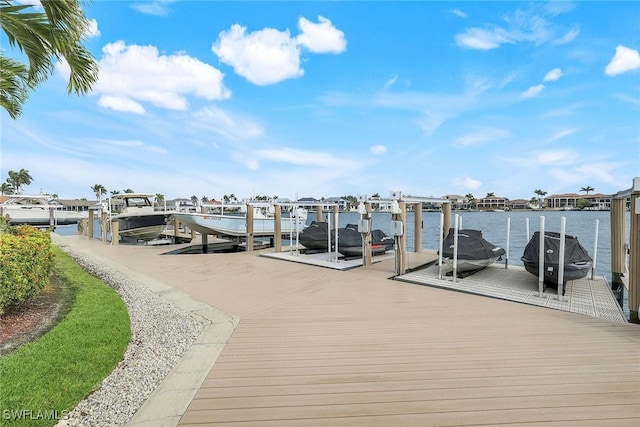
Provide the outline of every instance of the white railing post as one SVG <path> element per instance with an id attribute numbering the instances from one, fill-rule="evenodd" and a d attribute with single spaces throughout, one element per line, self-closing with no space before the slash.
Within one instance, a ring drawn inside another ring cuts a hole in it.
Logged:
<path id="1" fill-rule="evenodd" d="M 505 257 L 505 269 L 508 269 L 509 260 L 510 244 L 510 235 L 511 221 L 511 217 L 507 218 L 507 236 L 506 240 Z"/>
<path id="2" fill-rule="evenodd" d="M 594 243 L 593 262 L 591 274 L 591 278 L 593 281 L 596 268 L 597 252 L 598 244 L 599 224 L 599 220 L 595 220 L 595 232 Z"/>
<path id="3" fill-rule="evenodd" d="M 566 245 L 565 239 L 566 231 L 566 217 L 561 217 L 560 239 L 558 269 L 557 294 L 558 300 L 563 301 L 564 273 L 565 247 Z"/>
<path id="4" fill-rule="evenodd" d="M 545 223 L 545 217 L 541 215 L 540 219 L 539 252 L 539 264 L 538 279 L 539 293 L 539 297 L 543 297 L 544 266 L 545 254 L 544 242 L 544 238 L 545 230 L 544 231 Z"/>
<path id="5" fill-rule="evenodd" d="M 453 281 L 456 282 L 457 280 L 457 266 L 458 244 L 459 221 L 459 215 L 455 213 L 454 222 L 454 241 L 453 264 Z"/>
<path id="6" fill-rule="evenodd" d="M 443 258 L 442 251 L 443 253 L 444 227 L 444 214 L 440 212 L 439 238 L 439 257 L 438 262 L 439 266 L 438 273 L 438 278 L 442 280 L 442 264 Z"/>

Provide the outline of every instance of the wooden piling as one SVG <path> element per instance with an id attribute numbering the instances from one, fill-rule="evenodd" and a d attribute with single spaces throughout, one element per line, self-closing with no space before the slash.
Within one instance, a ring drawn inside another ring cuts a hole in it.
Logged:
<path id="1" fill-rule="evenodd" d="M 177 218 L 173 218 L 173 222 L 174 238 L 174 244 L 177 244 L 179 241 L 179 222 Z"/>
<path id="2" fill-rule="evenodd" d="M 371 210 L 371 205 L 368 201 L 365 204 L 365 213 L 361 217 L 362 220 L 367 222 L 368 226 L 368 232 L 364 234 L 364 247 L 365 251 L 363 259 L 363 266 L 370 266 L 373 264 L 372 261 L 373 252 L 372 251 L 372 236 L 371 232 L 372 224 L 372 219 L 370 214 Z"/>
<path id="3" fill-rule="evenodd" d="M 631 195 L 631 212 L 629 262 L 629 300 L 630 322 L 636 323 L 640 323 L 639 315 L 640 307 L 640 177 L 634 177 Z"/>
<path id="4" fill-rule="evenodd" d="M 406 201 L 399 201 L 398 204 L 400 208 L 400 213 L 395 215 L 395 220 L 401 221 L 403 229 L 402 233 L 397 240 L 398 244 L 397 253 L 397 264 L 396 269 L 399 275 L 405 274 L 407 268 L 406 245 Z"/>
<path id="5" fill-rule="evenodd" d="M 451 227 L 451 219 L 452 207 L 451 203 L 443 203 L 442 206 L 442 210 L 444 218 L 443 221 L 443 236 L 445 239 L 448 234 Z"/>
<path id="6" fill-rule="evenodd" d="M 87 229 L 87 234 L 89 239 L 93 239 L 94 237 L 94 210 L 89 210 L 88 224 Z"/>
<path id="7" fill-rule="evenodd" d="M 280 205 L 274 205 L 275 210 L 274 213 L 274 230 L 275 234 L 274 235 L 275 239 L 274 244 L 276 254 L 277 253 L 282 251 L 282 232 L 281 221 L 282 213 Z M 294 244 L 294 242 L 290 242 L 290 246 Z"/>
<path id="8" fill-rule="evenodd" d="M 202 235 L 201 233 L 202 252 L 203 253 L 208 253 L 208 235 L 205 233 L 203 233 Z"/>
<path id="9" fill-rule="evenodd" d="M 100 223 L 101 225 L 101 240 L 102 242 L 106 242 L 107 240 L 108 224 L 109 217 L 107 212 L 102 210 Z"/>
<path id="10" fill-rule="evenodd" d="M 254 220 L 253 222 L 254 215 L 253 206 L 247 203 L 246 208 L 246 226 L 247 230 L 246 239 L 246 252 L 253 252 L 254 246 L 253 247 L 254 229 Z"/>
<path id="11" fill-rule="evenodd" d="M 317 207 L 316 205 L 316 221 L 319 222 L 323 221 L 323 206 L 318 205 Z"/>
<path id="12" fill-rule="evenodd" d="M 116 220 L 111 224 L 112 232 L 112 237 L 111 241 L 112 245 L 118 245 L 119 243 L 119 224 Z"/>
<path id="13" fill-rule="evenodd" d="M 612 290 L 617 299 L 619 304 L 622 305 L 625 286 L 622 278 L 625 271 L 625 230 L 626 232 L 625 216 L 626 198 L 614 198 L 611 202 L 610 214 L 611 234 L 611 284 Z"/>

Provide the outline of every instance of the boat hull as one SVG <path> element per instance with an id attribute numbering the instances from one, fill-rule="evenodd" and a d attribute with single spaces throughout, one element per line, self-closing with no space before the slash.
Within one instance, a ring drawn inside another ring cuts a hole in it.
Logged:
<path id="1" fill-rule="evenodd" d="M 9 224 L 14 225 L 30 225 L 40 227 L 49 226 L 51 223 L 51 213 L 49 209 L 33 208 L 26 209 L 22 208 L 3 207 L 2 214 L 9 216 Z M 53 221 L 54 225 L 64 225 L 75 224 L 88 217 L 88 213 L 77 212 L 71 211 L 53 210 Z"/>
<path id="2" fill-rule="evenodd" d="M 157 213 L 136 215 L 126 214 L 119 215 L 112 218 L 112 223 L 117 222 L 119 229 L 119 236 L 124 240 L 141 241 L 150 241 L 158 238 L 166 225 L 168 215 L 162 211 Z"/>
<path id="3" fill-rule="evenodd" d="M 246 236 L 247 232 L 247 225 L 246 216 L 242 215 L 235 216 L 231 215 L 192 213 L 174 213 L 173 218 L 177 220 L 185 226 L 202 234 L 213 235 L 224 235 L 238 237 Z M 271 236 L 275 235 L 275 220 L 272 218 L 254 218 L 253 223 L 253 236 Z M 306 218 L 300 217 L 295 217 L 291 218 L 285 217 L 280 219 L 280 231 L 282 235 L 304 230 Z"/>

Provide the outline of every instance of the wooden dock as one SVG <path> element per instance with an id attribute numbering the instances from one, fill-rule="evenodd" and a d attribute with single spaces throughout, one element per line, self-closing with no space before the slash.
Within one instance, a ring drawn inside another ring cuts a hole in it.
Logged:
<path id="1" fill-rule="evenodd" d="M 195 426 L 236 424 L 246 426 L 445 426 L 458 425 L 637 426 L 640 421 L 640 326 L 589 316 L 393 280 L 393 260 L 344 271 L 273 259 L 250 253 L 161 256 L 162 247 L 116 247 L 89 242 L 84 249 L 168 285 L 241 319 L 238 325 L 181 418 L 178 425 Z"/>

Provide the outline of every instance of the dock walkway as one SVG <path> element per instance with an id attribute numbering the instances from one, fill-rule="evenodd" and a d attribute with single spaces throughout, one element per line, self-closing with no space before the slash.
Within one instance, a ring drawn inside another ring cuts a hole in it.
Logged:
<path id="1" fill-rule="evenodd" d="M 597 317 L 607 320 L 622 322 L 626 322 L 624 314 L 603 277 L 595 276 L 593 280 L 588 277 L 567 282 L 564 296 L 558 300 L 557 289 L 547 287 L 540 298 L 538 278 L 519 266 L 510 266 L 506 270 L 503 265 L 494 264 L 476 273 L 456 281 L 451 276 L 438 278 L 438 266 L 435 265 L 395 277 L 399 280 L 457 291 L 464 292 L 565 311 Z"/>
<path id="2" fill-rule="evenodd" d="M 388 426 L 392 425 L 445 426 L 455 425 L 636 426 L 640 423 L 640 328 L 636 325 L 447 290 L 387 279 L 393 275 L 393 260 L 343 271 L 263 257 L 257 253 L 161 255 L 168 248 L 111 246 L 70 235 L 62 241 L 130 271 L 139 283 L 156 282 L 227 313 L 239 321 L 225 344 L 210 350 L 212 368 L 186 383 L 175 384 L 174 375 L 167 377 L 164 391 L 192 388 L 194 396 L 181 407 L 176 403 L 174 416 L 165 416 L 168 405 L 146 404 L 134 418 L 148 421 L 137 425 L 170 425 L 193 426 L 238 424 L 245 426 Z M 188 353 L 175 371 L 179 373 L 192 360 Z"/>

